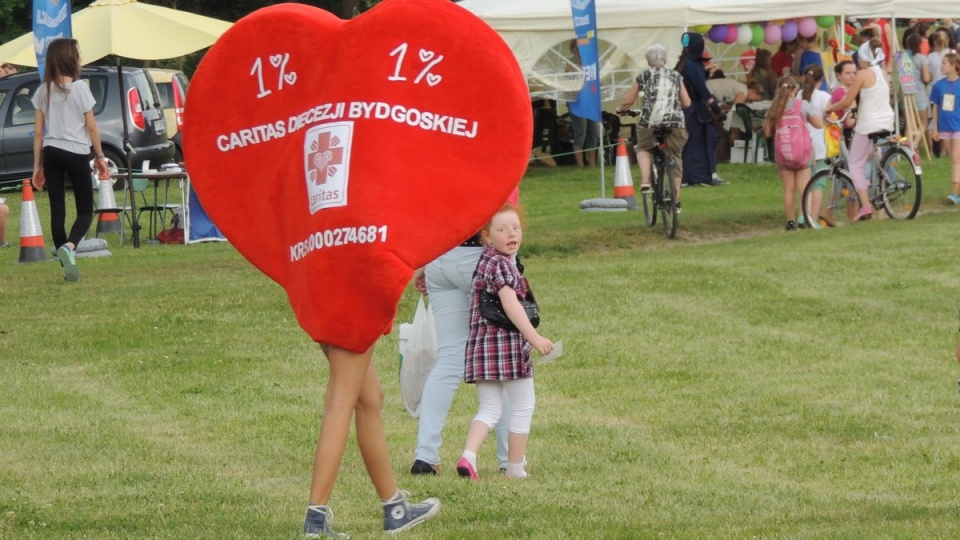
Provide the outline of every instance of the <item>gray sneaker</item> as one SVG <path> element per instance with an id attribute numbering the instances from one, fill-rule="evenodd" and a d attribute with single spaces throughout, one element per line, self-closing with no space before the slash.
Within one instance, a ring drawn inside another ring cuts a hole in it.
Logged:
<path id="1" fill-rule="evenodd" d="M 331 527 L 333 519 L 333 514 L 329 506 L 312 505 L 308 505 L 308 509 L 304 524 L 304 535 L 308 538 L 328 538 L 349 539 L 349 536 L 343 533 L 337 533 Z"/>
<path id="2" fill-rule="evenodd" d="M 0 242 L 0 248 L 7 248 L 11 247 L 10 243 L 7 241 L 2 241 L 4 242 Z"/>
<path id="3" fill-rule="evenodd" d="M 64 271 L 64 280 L 68 282 L 78 282 L 80 277 L 78 268 L 76 264 L 75 252 L 66 245 L 62 245 L 57 250 L 57 256 L 63 267 Z"/>
<path id="4" fill-rule="evenodd" d="M 410 529 L 437 515 L 440 509 L 440 501 L 435 498 L 430 498 L 420 503 L 412 504 L 407 501 L 409 493 L 401 490 L 393 500 L 382 503 L 384 514 L 384 534 L 396 534 Z"/>

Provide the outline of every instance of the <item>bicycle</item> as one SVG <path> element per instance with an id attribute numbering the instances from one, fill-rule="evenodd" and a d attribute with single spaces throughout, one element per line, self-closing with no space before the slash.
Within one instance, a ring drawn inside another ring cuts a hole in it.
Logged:
<path id="1" fill-rule="evenodd" d="M 652 160 L 652 171 L 650 182 L 651 189 L 641 191 L 645 221 L 646 225 L 650 227 L 656 225 L 658 212 L 662 215 L 663 235 L 669 239 L 675 238 L 680 210 L 676 183 L 672 181 L 662 181 L 666 179 L 672 179 L 677 169 L 674 159 L 666 151 L 666 140 L 673 128 L 665 127 L 657 127 L 653 129 L 655 143 L 650 151 Z M 627 115 L 634 117 L 639 115 L 640 111 L 629 109 L 617 112 L 622 116 Z"/>
<path id="2" fill-rule="evenodd" d="M 891 138 L 891 131 L 880 131 L 868 135 L 875 148 L 867 167 L 869 174 L 868 196 L 873 207 L 878 210 L 882 208 L 889 218 L 901 220 L 914 218 L 919 209 L 922 191 L 922 169 L 919 163 L 919 156 L 899 138 Z M 841 226 L 853 220 L 860 210 L 860 203 L 848 167 L 849 152 L 841 138 L 840 156 L 827 159 L 828 168 L 821 170 L 812 177 L 804 190 L 801 200 L 805 223 L 830 227 Z M 842 126 L 846 114 L 836 120 L 825 118 L 825 122 Z"/>

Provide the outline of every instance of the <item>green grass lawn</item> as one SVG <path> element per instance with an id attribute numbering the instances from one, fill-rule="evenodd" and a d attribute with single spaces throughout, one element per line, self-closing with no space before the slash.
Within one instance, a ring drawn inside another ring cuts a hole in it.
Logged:
<path id="1" fill-rule="evenodd" d="M 772 166 L 726 165 L 720 170 L 729 187 L 686 189 L 677 241 L 642 226 L 642 212 L 580 213 L 578 201 L 600 196 L 597 171 L 531 168 L 521 188 L 528 219 L 522 253 L 542 310 L 542 334 L 565 343 L 565 356 L 536 370 L 537 406 L 528 454 L 530 479 L 524 483 L 498 478 L 491 439 L 480 452 L 480 484 L 459 480 L 453 467 L 476 407 L 473 386 L 460 389 L 447 422 L 440 477 L 410 477 L 417 422 L 403 411 L 398 393 L 396 329 L 378 344 L 375 360 L 386 392 L 385 422 L 399 483 L 416 497 L 438 496 L 444 505 L 439 517 L 404 535 L 409 538 L 957 538 L 960 533 L 957 363 L 954 358 L 960 303 L 960 276 L 957 272 L 957 209 L 947 205 L 949 162 L 925 162 L 922 213 L 910 223 L 879 220 L 829 231 L 784 232 L 779 183 Z M 259 273 L 226 243 L 132 248 L 109 235 L 113 257 L 81 260 L 82 283 L 65 285 L 57 263 L 17 264 L 17 247 L 0 251 L 0 538 L 299 538 L 327 370 L 321 352 L 298 327 L 281 288 Z M 339 528 L 357 538 L 380 538 L 380 507 L 352 440 L 332 500 Z M 417 297 L 411 288 L 401 301 L 398 322 L 411 319 Z M 17 243 L 19 195 L 5 194 L 12 210 L 10 240 Z M 48 205 L 44 194 L 37 197 L 49 249 Z M 607 194 L 613 193 L 613 167 L 608 168 Z"/>

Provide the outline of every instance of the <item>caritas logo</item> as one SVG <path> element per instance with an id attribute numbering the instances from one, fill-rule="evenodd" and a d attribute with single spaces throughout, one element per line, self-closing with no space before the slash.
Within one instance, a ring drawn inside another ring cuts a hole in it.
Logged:
<path id="1" fill-rule="evenodd" d="M 324 208 L 347 206 L 347 192 L 349 177 L 350 151 L 352 143 L 353 122 L 338 122 L 313 127 L 307 131 L 304 142 L 304 167 L 311 215 Z"/>

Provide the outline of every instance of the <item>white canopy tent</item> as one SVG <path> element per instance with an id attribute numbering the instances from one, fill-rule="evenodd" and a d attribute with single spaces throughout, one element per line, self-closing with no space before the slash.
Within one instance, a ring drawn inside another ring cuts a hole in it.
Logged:
<path id="1" fill-rule="evenodd" d="M 731 24 L 830 15 L 846 17 L 907 17 L 930 18 L 950 15 L 948 6 L 918 0 L 748 0 L 676 0 L 670 3 L 659 0 L 596 0 L 597 21 L 601 55 L 601 86 L 615 86 L 604 93 L 604 100 L 608 101 L 623 93 L 638 70 L 645 66 L 644 51 L 649 44 L 660 43 L 667 49 L 669 59 L 677 58 L 681 51 L 680 36 L 689 27 L 705 24 Z M 552 86 L 555 94 L 570 95 L 571 87 L 578 88 L 579 80 L 567 73 L 550 70 L 563 63 L 550 59 L 555 56 L 564 56 L 567 42 L 573 38 L 573 27 L 569 0 L 464 0 L 458 4 L 484 20 L 499 33 L 510 47 L 527 77 L 533 95 L 549 93 L 548 87 Z"/>

